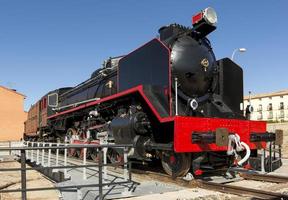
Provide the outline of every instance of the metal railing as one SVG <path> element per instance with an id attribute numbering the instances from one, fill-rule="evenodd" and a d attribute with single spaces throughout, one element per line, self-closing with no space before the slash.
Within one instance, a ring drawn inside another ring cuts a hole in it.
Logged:
<path id="1" fill-rule="evenodd" d="M 273 142 L 267 142 L 266 147 L 261 150 L 261 172 L 263 173 L 267 172 L 271 172 L 278 168 L 283 163 L 281 162 L 282 156 L 282 149 L 281 145 L 276 145 L 275 142 L 271 141 Z M 276 166 L 273 165 L 275 164 Z"/>
<path id="2" fill-rule="evenodd" d="M 268 150 L 267 147 L 264 151 L 264 157 L 265 155 L 265 151 L 268 151 L 269 155 L 268 153 L 268 171 L 271 172 L 274 170 L 273 163 L 277 162 L 280 159 L 281 162 L 282 156 L 281 145 L 276 145 L 275 142 L 269 142 L 270 143 L 266 146 L 268 146 Z"/>
<path id="3" fill-rule="evenodd" d="M 129 149 L 133 146 L 128 144 L 123 145 L 109 144 L 67 144 L 55 143 L 33 142 L 23 142 L 21 146 L 12 147 L 10 143 L 10 147 L 0 147 L 0 152 L 8 151 L 15 155 L 19 156 L 20 160 L 21 166 L 20 168 L 0 168 L 0 171 L 21 171 L 21 189 L 10 189 L 0 190 L 0 194 L 1 193 L 21 192 L 22 199 L 25 200 L 27 199 L 27 192 L 33 191 L 50 190 L 73 189 L 77 189 L 77 194 L 81 193 L 79 189 L 86 187 L 98 187 L 99 191 L 98 199 L 104 200 L 103 187 L 108 186 L 127 184 L 132 182 L 131 177 L 131 164 L 128 160 L 128 155 Z M 83 168 L 83 180 L 87 179 L 86 172 L 86 168 L 97 167 L 98 169 L 98 183 L 92 184 L 85 184 L 64 186 L 44 187 L 31 188 L 27 188 L 27 183 L 26 174 L 27 170 L 39 170 L 48 169 L 57 171 L 63 168 L 64 172 L 64 177 L 68 178 L 67 169 Z M 67 149 L 76 149 L 83 149 L 83 163 L 79 165 L 67 165 Z M 114 180 L 107 182 L 107 167 L 110 166 L 118 167 L 123 165 L 123 181 L 114 182 Z M 123 156 L 124 160 L 120 163 L 107 163 L 106 155 L 108 148 L 115 149 L 121 149 L 123 152 Z M 93 148 L 97 149 L 98 155 L 98 163 L 92 164 L 87 164 L 86 159 L 86 153 L 88 148 Z M 64 150 L 64 162 L 63 166 L 59 165 L 60 150 Z M 30 159 L 30 162 L 36 162 L 36 165 L 31 168 L 26 168 L 26 161 Z M 52 166 L 51 162 L 52 156 L 52 150 L 55 150 L 55 165 Z M 77 199 L 82 199 L 81 195 L 77 195 Z M 124 193 L 129 192 L 126 187 Z M 45 153 L 48 153 L 48 157 L 46 157 Z M 45 157 L 47 158 L 45 163 Z"/>
<path id="4" fill-rule="evenodd" d="M 22 146 L 23 144 L 23 142 L 18 140 L 11 140 L 7 141 L 0 141 L 0 148 L 3 147 L 7 147 L 11 148 L 13 145 L 13 147 Z M 8 156 L 12 154 L 12 151 L 10 150 L 6 150 L 8 151 L 0 151 L 0 156 Z M 1 161 L 1 157 L 0 159 Z"/>

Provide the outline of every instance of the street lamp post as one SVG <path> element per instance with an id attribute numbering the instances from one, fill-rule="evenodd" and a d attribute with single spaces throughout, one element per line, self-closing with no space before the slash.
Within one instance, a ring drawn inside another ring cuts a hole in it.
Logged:
<path id="1" fill-rule="evenodd" d="M 246 52 L 246 48 L 236 48 L 233 52 L 231 58 L 232 62 L 234 60 L 234 56 L 237 51 L 238 53 L 238 51 L 242 53 L 242 52 Z"/>

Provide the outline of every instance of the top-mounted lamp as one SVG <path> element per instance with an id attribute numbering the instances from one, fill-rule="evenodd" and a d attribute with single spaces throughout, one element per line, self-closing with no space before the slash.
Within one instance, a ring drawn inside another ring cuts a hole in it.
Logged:
<path id="1" fill-rule="evenodd" d="M 200 37 L 204 37 L 216 29 L 216 25 L 218 20 L 217 15 L 214 9 L 210 7 L 207 8 L 201 11 L 192 17 L 192 23 L 194 30 L 196 30 L 199 34 Z"/>

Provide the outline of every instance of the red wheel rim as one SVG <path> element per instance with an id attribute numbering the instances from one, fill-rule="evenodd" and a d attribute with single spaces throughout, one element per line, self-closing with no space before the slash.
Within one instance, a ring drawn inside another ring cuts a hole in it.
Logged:
<path id="1" fill-rule="evenodd" d="M 176 160 L 175 156 L 173 155 L 171 155 L 169 160 L 171 164 L 175 164 Z"/>

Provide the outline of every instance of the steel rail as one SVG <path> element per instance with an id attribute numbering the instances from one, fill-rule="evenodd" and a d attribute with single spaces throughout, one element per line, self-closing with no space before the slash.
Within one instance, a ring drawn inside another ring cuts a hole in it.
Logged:
<path id="1" fill-rule="evenodd" d="M 226 185 L 218 183 L 210 182 L 205 181 L 197 180 L 198 186 L 204 189 L 208 189 L 218 191 L 220 192 L 234 194 L 243 196 L 244 195 L 249 195 L 253 197 L 256 197 L 266 199 L 275 199 L 283 200 L 288 199 L 288 195 L 279 193 L 261 190 L 244 187 L 238 186 Z"/>
<path id="2" fill-rule="evenodd" d="M 288 183 L 288 177 L 286 176 L 270 175 L 264 174 L 248 173 L 240 173 L 240 176 L 244 178 L 245 179 L 260 181 L 270 182 L 277 183 Z"/>

